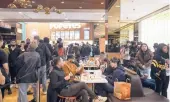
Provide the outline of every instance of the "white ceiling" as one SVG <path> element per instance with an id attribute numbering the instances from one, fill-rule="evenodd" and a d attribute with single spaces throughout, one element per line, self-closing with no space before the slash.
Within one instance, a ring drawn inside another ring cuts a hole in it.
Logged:
<path id="1" fill-rule="evenodd" d="M 120 17 L 122 21 L 133 21 L 141 18 L 162 8 L 168 5 L 169 5 L 170 1 L 169 3 L 169 0 L 121 0 L 121 10 Z"/>
<path id="2" fill-rule="evenodd" d="M 77 9 L 73 10 L 62 10 L 63 12 L 62 14 L 58 14 L 54 12 L 51 12 L 51 14 L 47 15 L 43 12 L 35 13 L 31 10 L 21 10 L 21 9 L 19 10 L 15 9 L 17 10 L 5 9 L 0 9 L 0 20 L 9 21 L 34 21 L 39 22 L 44 21 L 48 22 L 53 21 L 70 21 L 87 22 L 105 22 L 105 19 L 103 18 L 105 14 L 105 10 L 75 10 Z"/>

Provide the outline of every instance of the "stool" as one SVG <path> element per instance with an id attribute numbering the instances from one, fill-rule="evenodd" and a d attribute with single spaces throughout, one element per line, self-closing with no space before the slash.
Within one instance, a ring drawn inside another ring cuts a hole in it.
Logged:
<path id="1" fill-rule="evenodd" d="M 58 95 L 59 99 L 58 101 L 61 102 L 76 102 L 76 100 L 77 102 L 76 97 L 67 97 Z"/>

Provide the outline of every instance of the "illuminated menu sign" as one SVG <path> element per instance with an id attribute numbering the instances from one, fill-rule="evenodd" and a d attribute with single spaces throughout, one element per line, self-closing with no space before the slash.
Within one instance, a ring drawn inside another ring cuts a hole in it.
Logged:
<path id="1" fill-rule="evenodd" d="M 0 22 L 0 27 L 5 28 L 11 29 L 11 26 L 9 24 L 2 22 Z"/>
<path id="2" fill-rule="evenodd" d="M 81 28 L 81 24 L 79 23 L 51 23 L 50 25 L 50 29 L 77 29 Z"/>

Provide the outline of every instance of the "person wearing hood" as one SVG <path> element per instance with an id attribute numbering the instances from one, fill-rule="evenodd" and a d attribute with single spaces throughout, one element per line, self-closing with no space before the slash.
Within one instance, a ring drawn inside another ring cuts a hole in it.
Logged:
<path id="1" fill-rule="evenodd" d="M 27 95 L 27 90 L 29 86 L 29 84 L 35 84 L 38 80 L 38 76 L 37 74 L 38 70 L 41 66 L 41 61 L 40 56 L 38 52 L 36 52 L 36 48 L 39 46 L 35 43 L 37 42 L 31 42 L 31 43 L 28 47 L 28 48 L 27 52 L 22 53 L 17 59 L 15 65 L 16 70 L 17 74 L 16 76 L 17 80 L 17 84 L 19 85 L 19 90 L 18 88 L 19 93 L 18 98 L 18 102 L 28 102 Z M 34 92 L 34 98 L 36 98 L 36 84 L 34 88 L 33 86 Z"/>
<path id="2" fill-rule="evenodd" d="M 167 97 L 167 91 L 169 83 L 169 76 L 166 75 L 166 70 L 168 67 L 170 61 L 169 58 L 168 47 L 167 45 L 162 43 L 163 44 L 159 44 L 159 45 L 153 59 L 151 67 L 151 76 L 154 80 L 155 78 L 156 84 L 156 89 L 155 91 L 159 94 L 163 96 Z"/>
<path id="3" fill-rule="evenodd" d="M 114 82 L 118 80 L 119 81 L 125 81 L 126 77 L 125 76 L 125 71 L 123 66 L 119 65 L 119 60 L 116 58 L 112 58 L 110 61 L 110 66 L 107 68 L 106 68 L 104 73 L 103 73 L 106 77 L 106 81 L 107 79 L 108 83 L 104 83 L 96 84 L 95 89 L 97 93 L 98 94 L 102 96 L 105 96 L 109 93 L 113 93 L 114 91 Z"/>
<path id="4" fill-rule="evenodd" d="M 148 47 L 147 44 L 143 43 L 141 46 L 139 51 L 137 52 L 136 57 L 136 63 L 138 68 L 139 68 L 142 75 L 148 76 L 149 79 L 150 77 L 150 70 L 152 69 L 150 69 L 152 61 L 154 55 L 153 54 Z"/>

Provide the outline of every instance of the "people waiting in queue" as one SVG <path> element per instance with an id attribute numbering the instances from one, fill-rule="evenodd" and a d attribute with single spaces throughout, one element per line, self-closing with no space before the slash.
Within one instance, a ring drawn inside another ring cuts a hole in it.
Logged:
<path id="1" fill-rule="evenodd" d="M 107 98 L 99 97 L 96 95 L 95 94 L 92 90 L 88 88 L 87 84 L 83 83 L 85 82 L 70 83 L 69 81 L 71 76 L 67 75 L 65 77 L 65 75 L 62 69 L 63 65 L 63 61 L 62 58 L 58 57 L 56 58 L 55 58 L 53 62 L 54 66 L 54 67 L 51 73 L 50 74 L 50 81 L 48 89 L 47 100 L 47 102 L 56 102 L 57 98 L 56 96 L 59 95 L 66 97 L 74 97 L 72 96 L 78 97 L 82 97 L 80 102 L 89 102 L 89 100 L 88 96 L 90 96 L 90 98 L 96 100 L 100 99 L 101 100 L 106 101 Z"/>

